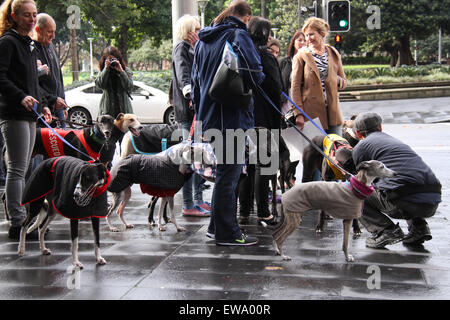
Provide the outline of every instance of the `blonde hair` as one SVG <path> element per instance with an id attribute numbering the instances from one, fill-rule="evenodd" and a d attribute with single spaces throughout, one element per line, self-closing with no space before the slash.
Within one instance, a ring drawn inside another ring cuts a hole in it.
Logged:
<path id="1" fill-rule="evenodd" d="M 324 20 L 320 18 L 314 17 L 309 17 L 305 22 L 301 30 L 305 33 L 306 28 L 310 28 L 318 32 L 324 38 L 329 34 L 330 28 L 329 24 Z"/>
<path id="2" fill-rule="evenodd" d="M 199 22 L 199 21 L 198 17 L 190 15 L 187 14 L 178 19 L 175 25 L 175 35 L 181 40 L 187 40 L 188 38 L 188 33 L 191 32 L 195 32 L 196 27 Z"/>
<path id="3" fill-rule="evenodd" d="M 20 11 L 23 4 L 27 3 L 31 3 L 36 6 L 35 0 L 5 0 L 0 8 L 0 37 L 7 30 L 16 27 L 16 24 L 12 18 L 11 13 L 13 12 L 17 15 Z"/>

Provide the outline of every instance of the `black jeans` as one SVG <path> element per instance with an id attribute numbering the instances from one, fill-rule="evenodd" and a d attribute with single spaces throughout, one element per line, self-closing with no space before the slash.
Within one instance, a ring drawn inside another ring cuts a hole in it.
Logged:
<path id="1" fill-rule="evenodd" d="M 372 233 L 378 233 L 386 229 L 393 228 L 395 223 L 389 218 L 409 220 L 416 218 L 422 219 L 432 217 L 437 210 L 438 204 L 418 203 L 411 202 L 399 199 L 389 201 L 386 198 L 386 194 L 377 190 L 375 190 L 364 202 L 362 217 L 359 220 L 368 231 Z"/>

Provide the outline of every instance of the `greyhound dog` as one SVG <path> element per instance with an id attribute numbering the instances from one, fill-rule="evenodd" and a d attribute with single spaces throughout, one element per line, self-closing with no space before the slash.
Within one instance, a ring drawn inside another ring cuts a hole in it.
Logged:
<path id="1" fill-rule="evenodd" d="M 119 161 L 113 168 L 111 173 L 112 179 L 107 191 L 113 192 L 113 201 L 108 211 L 106 220 L 111 231 L 115 232 L 120 231 L 111 225 L 109 218 L 111 213 L 118 208 L 117 213 L 122 222 L 126 228 L 133 228 L 133 226 L 126 223 L 123 217 L 124 210 L 131 196 L 131 185 L 138 182 L 141 186 L 141 191 L 150 195 L 162 198 L 162 202 L 159 209 L 158 216 L 158 227 L 160 231 L 166 231 L 165 227 L 161 224 L 161 219 L 167 202 L 172 216 L 170 221 L 176 226 L 178 232 L 186 229 L 177 225 L 173 208 L 173 197 L 183 186 L 186 181 L 191 177 L 194 172 L 199 174 L 206 179 L 213 182 L 215 178 L 216 159 L 210 145 L 206 143 L 180 143 L 156 155 L 130 155 Z"/>
<path id="2" fill-rule="evenodd" d="M 300 225 L 303 215 L 310 210 L 325 210 L 334 217 L 343 219 L 344 230 L 342 247 L 347 262 L 351 262 L 355 260 L 348 252 L 348 241 L 350 230 L 352 220 L 361 216 L 363 202 L 365 198 L 371 194 L 374 190 L 370 183 L 376 178 L 387 178 L 394 177 L 397 173 L 385 167 L 383 163 L 375 160 L 361 162 L 356 177 L 352 176 L 349 182 L 330 182 L 322 181 L 303 183 L 296 185 L 282 196 L 283 213 L 282 220 L 273 233 L 274 245 L 277 253 L 282 256 L 284 260 L 290 260 L 291 258 L 282 254 L 282 245 L 286 238 Z"/>
<path id="3" fill-rule="evenodd" d="M 22 203 L 27 209 L 27 216 L 21 229 L 18 251 L 19 256 L 24 256 L 26 234 L 38 227 L 40 249 L 43 255 L 50 255 L 51 251 L 45 246 L 44 239 L 45 231 L 57 213 L 70 219 L 71 231 L 73 265 L 81 269 L 83 266 L 78 258 L 78 220 L 90 217 L 94 233 L 95 245 L 95 255 L 98 264 L 102 265 L 107 263 L 100 253 L 99 226 L 99 218 L 107 216 L 107 197 L 106 189 L 110 180 L 110 176 L 104 165 L 100 163 L 91 163 L 68 156 L 45 159 L 33 172 L 25 187 Z M 35 223 L 31 226 L 33 219 L 38 216 Z M 44 203 L 47 198 L 48 205 Z"/>
<path id="4" fill-rule="evenodd" d="M 345 180 L 345 176 L 343 172 L 335 166 L 310 144 L 304 148 L 302 158 L 303 168 L 302 183 L 313 181 L 313 176 L 317 168 L 321 173 L 322 181 Z M 346 139 L 334 134 L 330 134 L 329 136 L 321 135 L 317 136 L 312 139 L 312 143 L 313 143 L 348 172 L 355 174 L 356 169 L 352 157 L 352 148 Z M 316 228 L 316 233 L 321 233 L 324 226 L 326 214 L 323 210 L 320 210 L 318 218 L 318 222 Z M 361 231 L 357 220 L 353 220 L 353 232 L 355 238 L 361 236 Z"/>

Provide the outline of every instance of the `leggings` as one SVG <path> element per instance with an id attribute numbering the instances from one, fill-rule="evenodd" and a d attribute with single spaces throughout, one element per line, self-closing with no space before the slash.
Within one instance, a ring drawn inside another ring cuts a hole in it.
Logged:
<path id="1" fill-rule="evenodd" d="M 0 126 L 6 147 L 7 167 L 7 172 L 5 189 L 6 197 L 6 205 L 8 213 L 11 219 L 11 225 L 15 227 L 20 227 L 26 217 L 26 212 L 25 207 L 20 206 L 22 198 L 22 194 L 25 186 L 25 178 L 30 162 L 31 156 L 35 141 L 36 133 L 36 122 L 23 120 L 0 120 Z"/>

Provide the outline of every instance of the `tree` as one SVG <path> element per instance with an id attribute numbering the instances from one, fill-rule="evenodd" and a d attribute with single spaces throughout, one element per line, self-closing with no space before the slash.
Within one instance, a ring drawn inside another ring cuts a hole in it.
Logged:
<path id="1" fill-rule="evenodd" d="M 421 0 L 409 1 L 387 0 L 374 0 L 370 4 L 378 6 L 381 11 L 381 29 L 371 31 L 367 30 L 365 42 L 363 48 L 370 51 L 378 50 L 390 52 L 391 58 L 391 66 L 410 65 L 414 63 L 411 52 L 411 39 L 424 39 L 437 31 L 441 27 L 448 32 L 450 21 L 448 14 L 450 10 L 450 0 L 438 1 L 440 0 Z M 367 1 L 361 0 L 352 0 L 352 7 L 364 9 L 368 6 Z"/>

